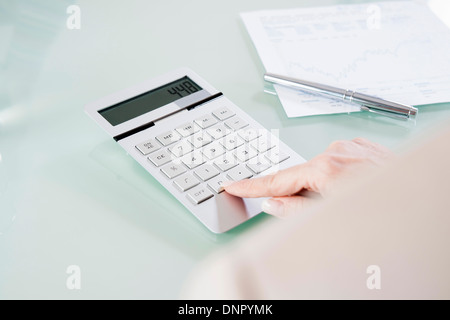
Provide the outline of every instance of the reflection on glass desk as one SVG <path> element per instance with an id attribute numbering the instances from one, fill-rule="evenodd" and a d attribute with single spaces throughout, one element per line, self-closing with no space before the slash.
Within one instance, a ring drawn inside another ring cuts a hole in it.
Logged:
<path id="1" fill-rule="evenodd" d="M 359 113 L 287 119 L 276 97 L 263 93 L 263 77 L 264 70 L 239 17 L 239 11 L 318 5 L 309 1 L 274 1 L 178 2 L 176 12 L 170 2 L 152 3 L 133 0 L 123 4 L 112 4 L 105 0 L 75 3 L 81 8 L 81 30 L 69 30 L 66 26 L 66 8 L 73 2 L 51 0 L 42 5 L 36 2 L 21 0 L 0 4 L 0 165 L 0 298 L 176 298 L 188 274 L 204 258 L 222 248 L 225 243 L 237 242 L 258 225 L 272 222 L 274 218 L 262 214 L 228 233 L 216 236 L 202 226 L 195 218 L 96 126 L 83 111 L 83 106 L 88 102 L 179 67 L 187 66 L 195 70 L 268 129 L 278 129 L 281 140 L 307 159 L 319 154 L 334 140 L 362 136 L 398 151 L 405 148 L 440 122 L 450 117 L 450 104 L 421 106 L 417 123 L 411 126 Z M 79 266 L 81 273 L 81 290 L 71 290 L 66 286 L 67 268 L 72 265 Z M 324 0 L 321 5 L 338 3 Z"/>

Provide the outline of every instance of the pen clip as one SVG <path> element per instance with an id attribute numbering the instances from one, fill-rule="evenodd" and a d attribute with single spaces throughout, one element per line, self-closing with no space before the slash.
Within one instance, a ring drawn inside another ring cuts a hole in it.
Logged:
<path id="1" fill-rule="evenodd" d="M 409 115 L 406 114 L 394 113 L 373 108 L 369 106 L 363 105 L 361 105 L 361 110 L 366 111 L 373 113 L 378 114 L 392 118 L 397 120 L 401 120 L 406 121 L 410 119 Z"/>

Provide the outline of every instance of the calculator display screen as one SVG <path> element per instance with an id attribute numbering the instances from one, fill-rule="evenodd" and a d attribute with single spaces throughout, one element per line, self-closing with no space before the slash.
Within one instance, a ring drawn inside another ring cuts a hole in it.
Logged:
<path id="1" fill-rule="evenodd" d="M 203 89 L 189 78 L 186 76 L 182 78 L 129 99 L 99 111 L 99 112 L 111 125 L 115 126 L 163 106 L 201 90 Z"/>

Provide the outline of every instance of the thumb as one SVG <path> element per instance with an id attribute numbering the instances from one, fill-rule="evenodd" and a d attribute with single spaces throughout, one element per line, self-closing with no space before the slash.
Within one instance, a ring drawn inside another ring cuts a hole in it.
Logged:
<path id="1" fill-rule="evenodd" d="M 262 210 L 267 213 L 281 218 L 284 218 L 295 215 L 304 210 L 317 200 L 302 196 L 286 196 L 284 197 L 275 197 L 268 199 L 264 200 L 262 204 Z"/>

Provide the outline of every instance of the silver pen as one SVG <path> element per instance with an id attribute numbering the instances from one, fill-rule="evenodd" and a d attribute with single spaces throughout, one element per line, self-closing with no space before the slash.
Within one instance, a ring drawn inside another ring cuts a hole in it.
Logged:
<path id="1" fill-rule="evenodd" d="M 360 93 L 350 90 L 343 89 L 327 85 L 299 79 L 284 76 L 270 73 L 266 73 L 264 76 L 264 80 L 268 82 L 312 93 L 315 93 L 332 97 L 359 104 L 362 110 L 384 115 L 394 118 L 403 120 L 414 119 L 418 113 L 418 109 L 412 106 L 386 100 L 372 96 Z"/>

